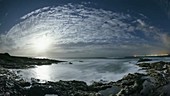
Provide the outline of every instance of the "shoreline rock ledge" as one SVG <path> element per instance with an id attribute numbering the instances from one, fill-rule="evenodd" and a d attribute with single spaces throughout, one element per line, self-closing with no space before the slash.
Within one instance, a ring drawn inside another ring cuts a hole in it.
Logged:
<path id="1" fill-rule="evenodd" d="M 36 65 L 49 65 L 53 63 L 58 64 L 56 63 L 64 62 L 66 61 L 62 61 L 50 59 L 44 59 L 36 58 L 26 57 L 12 56 L 7 53 L 0 53 L 0 66 L 2 66 L 4 68 L 13 69 L 17 69 L 30 68 L 35 66 Z"/>

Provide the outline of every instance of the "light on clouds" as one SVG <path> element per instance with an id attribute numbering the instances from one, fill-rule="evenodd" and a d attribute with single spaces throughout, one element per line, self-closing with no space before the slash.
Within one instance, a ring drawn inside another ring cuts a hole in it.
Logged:
<path id="1" fill-rule="evenodd" d="M 38 53 L 42 53 L 46 52 L 50 50 L 50 47 L 53 47 L 51 45 L 52 41 L 50 37 L 48 37 L 42 36 L 44 37 L 40 37 L 33 41 L 31 42 L 33 42 L 32 46 L 34 51 Z"/>
<path id="2" fill-rule="evenodd" d="M 130 14 L 120 13 L 102 9 L 91 8 L 84 5 L 78 5 L 68 4 L 63 6 L 51 7 L 46 7 L 38 9 L 29 13 L 21 18 L 21 22 L 15 25 L 4 35 L 0 35 L 1 39 L 0 46 L 4 46 L 0 50 L 10 52 L 17 54 L 28 54 L 23 51 L 27 50 L 28 53 L 33 55 L 37 54 L 46 53 L 50 55 L 52 53 L 57 55 L 57 54 L 65 56 L 79 56 L 83 54 L 86 56 L 92 56 L 109 55 L 109 56 L 114 55 L 126 55 L 130 53 L 133 54 L 139 54 L 143 53 L 142 49 L 147 49 L 143 52 L 150 52 L 153 48 L 157 51 L 166 51 L 169 47 L 165 46 L 168 45 L 167 40 L 169 40 L 169 35 L 165 34 L 160 30 L 152 25 L 148 24 L 144 21 L 146 17 L 139 13 L 139 17 L 137 18 Z M 19 51 L 24 53 L 16 53 Z"/>

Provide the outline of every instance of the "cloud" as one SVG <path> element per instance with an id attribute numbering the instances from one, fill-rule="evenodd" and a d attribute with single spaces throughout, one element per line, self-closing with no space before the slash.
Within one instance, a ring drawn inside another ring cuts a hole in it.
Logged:
<path id="1" fill-rule="evenodd" d="M 160 34 L 161 36 L 161 38 L 163 42 L 165 45 L 165 46 L 169 47 L 170 45 L 170 35 L 166 33 L 162 34 Z"/>
<path id="2" fill-rule="evenodd" d="M 112 55 L 117 54 L 123 50 L 126 52 L 123 54 L 128 54 L 130 53 L 125 51 L 130 50 L 137 50 L 141 48 L 147 48 L 146 45 L 154 47 L 160 44 L 163 42 L 168 44 L 169 37 L 166 35 L 162 35 L 159 29 L 144 22 L 146 21 L 139 18 L 133 17 L 133 15 L 128 14 L 118 13 L 102 9 L 89 8 L 84 5 L 74 5 L 69 3 L 69 4 L 61 6 L 53 7 L 45 7 L 31 12 L 20 18 L 21 22 L 12 27 L 5 35 L 0 35 L 0 50 L 3 51 L 9 51 L 17 54 L 18 50 L 22 52 L 26 49 L 29 54 L 34 54 L 33 47 L 33 42 L 40 38 L 44 36 L 51 40 L 51 45 L 48 49 L 49 54 L 50 53 L 54 52 L 58 53 L 62 53 L 66 54 L 73 53 L 79 54 L 77 52 L 81 53 L 85 53 L 94 52 L 93 55 L 96 54 L 107 53 Z M 163 37 L 162 41 L 158 41 Z M 145 51 L 147 50 L 142 50 Z M 139 51 L 134 51 L 137 52 Z M 22 53 L 25 54 L 27 53 Z"/>
<path id="3" fill-rule="evenodd" d="M 144 23 L 141 19 L 137 19 L 137 23 L 138 22 L 142 25 L 140 26 L 145 26 L 145 21 Z"/>

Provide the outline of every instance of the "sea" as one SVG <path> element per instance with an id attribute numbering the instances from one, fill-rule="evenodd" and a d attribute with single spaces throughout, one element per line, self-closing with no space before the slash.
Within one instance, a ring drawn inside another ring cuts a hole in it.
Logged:
<path id="1" fill-rule="evenodd" d="M 102 59 L 102 58 L 93 59 L 89 59 L 85 58 L 87 59 L 58 59 L 56 60 L 68 61 L 55 64 L 47 65 L 35 66 L 35 68 L 21 69 L 12 69 L 10 70 L 14 72 L 19 76 L 23 78 L 23 79 L 27 81 L 31 81 L 32 79 L 33 78 L 38 79 L 41 81 L 39 82 L 53 81 L 57 81 L 61 80 L 65 81 L 74 80 L 83 81 L 87 83 L 87 84 L 91 84 L 94 82 L 106 82 L 115 81 L 119 80 L 130 73 L 145 73 L 145 70 L 143 70 L 139 67 L 135 64 L 137 64 L 139 59 L 137 58 L 106 58 Z M 151 62 L 166 61 L 170 62 L 170 57 L 160 57 L 156 58 L 149 58 L 154 60 L 152 61 L 148 61 Z"/>

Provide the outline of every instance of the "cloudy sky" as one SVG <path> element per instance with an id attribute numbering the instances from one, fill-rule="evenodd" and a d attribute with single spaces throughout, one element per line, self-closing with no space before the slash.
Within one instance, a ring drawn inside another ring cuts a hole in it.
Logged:
<path id="1" fill-rule="evenodd" d="M 170 53 L 170 21 L 167 14 L 159 4 L 151 0 L 86 0 L 0 0 L 0 52 L 8 52 L 13 55 L 36 56 L 59 57 L 89 57 L 120 56 L 124 56 L 137 54 L 138 55 L 153 54 Z"/>

